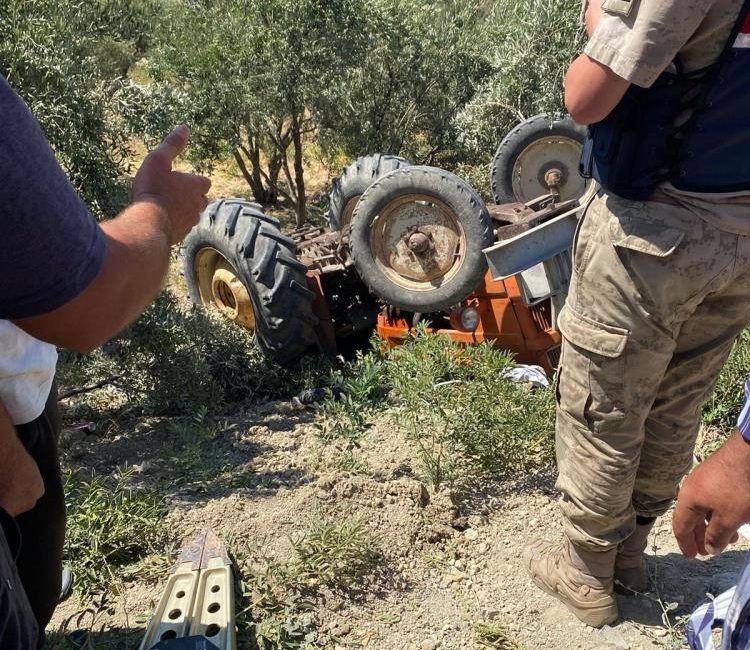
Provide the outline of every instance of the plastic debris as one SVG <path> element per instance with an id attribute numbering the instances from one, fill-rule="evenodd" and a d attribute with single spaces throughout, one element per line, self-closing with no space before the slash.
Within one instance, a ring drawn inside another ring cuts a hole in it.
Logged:
<path id="1" fill-rule="evenodd" d="M 549 380 L 543 368 L 535 365 L 518 365 L 503 372 L 500 377 L 519 383 L 528 383 L 537 388 L 549 388 L 550 384 Z"/>

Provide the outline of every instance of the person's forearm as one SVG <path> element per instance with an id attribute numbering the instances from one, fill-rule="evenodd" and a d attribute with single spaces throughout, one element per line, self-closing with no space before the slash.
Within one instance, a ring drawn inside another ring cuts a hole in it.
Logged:
<path id="1" fill-rule="evenodd" d="M 108 340 L 140 314 L 159 292 L 169 264 L 170 250 L 169 223 L 165 211 L 155 203 L 139 202 L 128 207 L 116 218 L 101 225 L 106 241 L 106 253 L 101 270 L 89 288 L 79 296 L 59 309 L 43 316 L 17 320 L 17 324 L 33 336 L 62 347 L 80 351 L 90 351 Z"/>
<path id="2" fill-rule="evenodd" d="M 36 338 L 66 348 L 85 352 L 100 346 L 136 318 L 158 293 L 167 270 L 171 245 L 180 242 L 197 222 L 200 212 L 207 207 L 207 194 L 212 184 L 206 177 L 172 171 L 173 162 L 186 148 L 190 130 L 181 125 L 169 133 L 157 148 L 147 155 L 133 181 L 133 203 L 116 218 L 102 225 L 106 246 L 105 258 L 97 276 L 81 294 L 56 310 L 28 318 L 16 320 L 17 325 Z"/>
<path id="3" fill-rule="evenodd" d="M 154 203 L 140 202 L 131 205 L 116 218 L 101 225 L 107 240 L 107 253 L 100 277 L 109 298 L 108 304 L 102 305 L 103 326 L 100 338 L 107 340 L 132 321 L 151 303 L 161 289 L 169 266 L 171 249 L 168 218 L 163 208 Z M 105 314 L 109 309 L 118 314 L 118 322 L 108 323 Z"/>

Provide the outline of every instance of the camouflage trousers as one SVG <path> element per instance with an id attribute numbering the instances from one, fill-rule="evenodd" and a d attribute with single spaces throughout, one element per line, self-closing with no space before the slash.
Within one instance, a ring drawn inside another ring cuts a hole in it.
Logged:
<path id="1" fill-rule="evenodd" d="M 572 542 L 592 550 L 603 550 L 625 540 L 635 528 L 636 515 L 653 518 L 666 512 L 676 495 L 680 481 L 691 468 L 694 446 L 700 424 L 701 407 L 709 396 L 735 339 L 750 321 L 750 238 L 714 228 L 684 207 L 664 203 L 628 201 L 603 192 L 589 205 L 579 227 L 574 248 L 573 277 L 567 302 L 558 319 L 563 341 L 558 387 L 556 446 L 565 533 Z"/>

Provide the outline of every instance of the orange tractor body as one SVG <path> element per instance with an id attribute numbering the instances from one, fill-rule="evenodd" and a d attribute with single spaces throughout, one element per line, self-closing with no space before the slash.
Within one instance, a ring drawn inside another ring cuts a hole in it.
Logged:
<path id="1" fill-rule="evenodd" d="M 427 330 L 462 344 L 474 344 L 490 342 L 497 347 L 511 352 L 519 363 L 541 366 L 551 376 L 558 364 L 561 339 L 560 332 L 553 328 L 551 310 L 549 300 L 528 307 L 523 300 L 517 280 L 513 277 L 502 280 L 493 280 L 488 271 L 482 284 L 465 302 L 463 307 L 475 307 L 479 316 L 479 325 L 473 330 L 462 328 L 457 314 L 452 314 L 446 327 L 432 326 Z M 401 316 L 389 316 L 385 310 L 378 315 L 376 331 L 378 336 L 391 346 L 399 345 L 413 330 L 413 325 Z"/>

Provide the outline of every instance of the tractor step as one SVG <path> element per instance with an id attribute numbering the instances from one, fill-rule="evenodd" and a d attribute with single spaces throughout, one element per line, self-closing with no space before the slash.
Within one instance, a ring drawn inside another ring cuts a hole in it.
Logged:
<path id="1" fill-rule="evenodd" d="M 177 562 L 172 570 L 159 604 L 149 624 L 139 650 L 236 650 L 236 635 L 234 617 L 234 589 L 231 563 L 224 545 L 213 531 L 206 531 L 194 539 L 183 549 Z"/>

